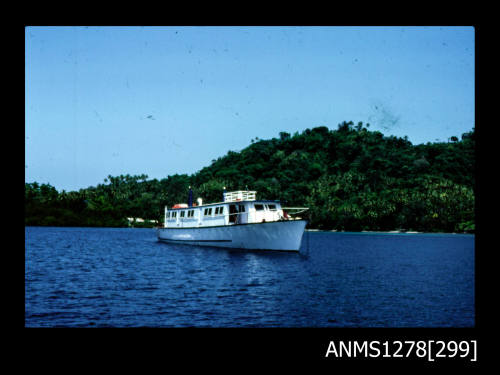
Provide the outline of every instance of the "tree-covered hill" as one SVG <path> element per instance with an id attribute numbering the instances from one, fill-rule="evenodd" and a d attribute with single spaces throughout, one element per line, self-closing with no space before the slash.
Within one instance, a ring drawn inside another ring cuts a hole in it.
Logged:
<path id="1" fill-rule="evenodd" d="M 127 216 L 162 221 L 163 206 L 187 201 L 188 186 L 193 187 L 195 197 L 202 197 L 205 202 L 220 201 L 223 187 L 229 190 L 249 189 L 258 191 L 258 198 L 286 201 L 288 205 L 311 207 L 310 227 L 319 229 L 356 230 L 385 230 L 402 229 L 418 231 L 474 232 L 474 191 L 475 135 L 474 130 L 459 137 L 453 136 L 446 142 L 412 145 L 406 137 L 384 136 L 381 132 L 371 131 L 361 123 L 343 122 L 335 131 L 322 126 L 292 134 L 280 132 L 279 137 L 266 140 L 254 139 L 249 146 L 239 152 L 230 151 L 193 175 L 173 175 L 160 180 L 148 180 L 146 175 L 109 177 L 101 184 L 74 192 L 58 192 L 53 186 L 34 183 L 25 185 L 25 225 L 118 226 L 127 226 Z"/>

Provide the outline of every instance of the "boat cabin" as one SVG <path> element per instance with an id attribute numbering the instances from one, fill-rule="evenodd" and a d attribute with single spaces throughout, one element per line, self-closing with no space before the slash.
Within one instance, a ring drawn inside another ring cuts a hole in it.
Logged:
<path id="1" fill-rule="evenodd" d="M 165 206 L 165 228 L 177 228 L 220 226 L 268 222 L 283 220 L 287 220 L 287 214 L 283 211 L 279 201 L 261 200 L 256 200 L 256 191 L 234 191 L 232 192 L 224 193 L 224 201 L 219 203 L 203 204 L 198 198 L 198 205 L 194 205 L 190 207 L 186 204 L 178 204 L 169 209 Z"/>

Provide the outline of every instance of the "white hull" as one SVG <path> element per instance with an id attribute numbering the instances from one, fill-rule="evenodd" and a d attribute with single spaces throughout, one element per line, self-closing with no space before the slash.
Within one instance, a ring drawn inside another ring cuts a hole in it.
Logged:
<path id="1" fill-rule="evenodd" d="M 288 221 L 281 221 L 260 223 L 218 226 L 195 228 L 157 228 L 158 239 L 167 242 L 187 244 L 201 246 L 210 246 L 232 248 L 289 251 L 299 251 L 306 223 L 306 220 L 292 220 Z"/>

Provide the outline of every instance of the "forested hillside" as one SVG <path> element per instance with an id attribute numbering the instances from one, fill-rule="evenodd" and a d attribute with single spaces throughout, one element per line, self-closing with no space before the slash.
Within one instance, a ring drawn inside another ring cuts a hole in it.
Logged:
<path id="1" fill-rule="evenodd" d="M 228 191 L 242 189 L 257 190 L 258 198 L 283 200 L 289 205 L 310 207 L 310 228 L 357 231 L 362 230 L 392 230 L 397 229 L 434 232 L 474 232 L 474 196 L 475 134 L 473 130 L 458 137 L 452 135 L 447 142 L 413 145 L 405 138 L 384 135 L 378 131 L 370 131 L 368 124 L 344 122 L 335 130 L 319 127 L 292 134 L 281 132 L 278 137 L 267 140 L 256 139 L 247 147 L 239 152 L 230 151 L 193 175 L 172 175 L 160 180 L 150 179 L 146 176 L 108 176 L 102 184 L 73 192 L 59 192 L 48 184 L 25 183 L 25 225 L 95 226 L 128 226 L 127 216 L 162 221 L 164 206 L 187 201 L 188 186 L 192 186 L 195 198 L 202 197 L 205 202 L 221 201 L 223 187 L 227 186 Z"/>

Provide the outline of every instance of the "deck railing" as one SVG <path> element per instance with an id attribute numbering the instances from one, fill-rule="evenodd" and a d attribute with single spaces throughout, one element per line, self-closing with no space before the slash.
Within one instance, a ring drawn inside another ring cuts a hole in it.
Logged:
<path id="1" fill-rule="evenodd" d="M 225 201 L 226 202 L 232 202 L 243 201 L 256 200 L 256 191 L 235 191 L 233 192 L 228 192 L 224 193 Z"/>
<path id="2" fill-rule="evenodd" d="M 301 217 L 296 217 L 297 214 L 304 213 L 310 209 L 306 207 L 282 207 L 281 210 L 270 210 L 278 212 L 280 211 L 284 214 L 279 213 L 279 219 L 275 221 L 301 220 Z M 214 218 L 221 217 L 229 217 L 229 225 L 240 224 L 240 219 L 241 215 L 248 215 L 248 212 L 238 212 L 236 213 L 227 213 L 220 215 L 214 217 Z M 160 224 L 154 228 L 165 228 L 164 224 Z M 183 220 L 180 221 L 183 223 Z"/>

